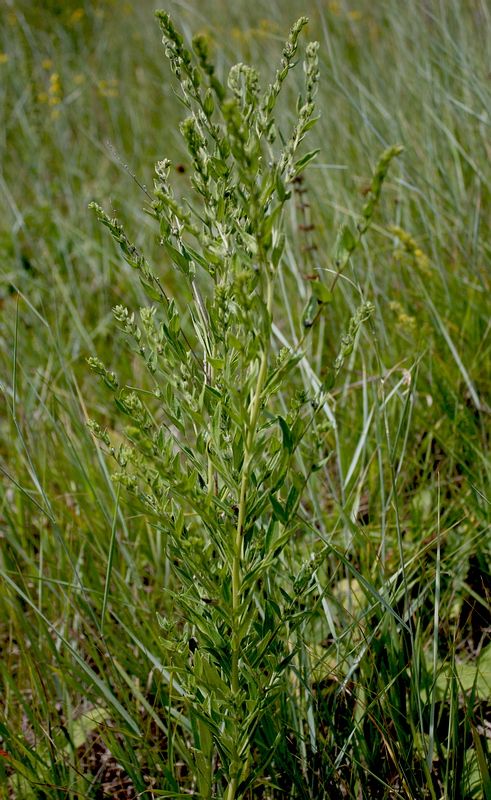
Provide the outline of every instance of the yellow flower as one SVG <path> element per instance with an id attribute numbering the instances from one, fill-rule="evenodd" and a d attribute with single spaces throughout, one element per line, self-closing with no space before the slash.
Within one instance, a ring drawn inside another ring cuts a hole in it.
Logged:
<path id="1" fill-rule="evenodd" d="M 401 313 L 398 318 L 398 323 L 401 328 L 406 332 L 411 332 L 416 326 L 416 321 L 415 317 L 410 316 L 404 313 Z"/>
<path id="2" fill-rule="evenodd" d="M 9 60 L 9 55 L 6 53 L 0 53 L 0 64 L 4 64 L 8 62 Z"/>
<path id="3" fill-rule="evenodd" d="M 58 110 L 54 110 L 51 112 L 51 116 L 54 118 L 58 118 L 60 116 L 60 112 Z"/>
<path id="4" fill-rule="evenodd" d="M 71 15 L 70 20 L 71 23 L 75 23 L 79 21 L 83 18 L 85 14 L 85 10 L 82 8 L 76 8 Z"/>
<path id="5" fill-rule="evenodd" d="M 49 59 L 45 59 L 42 63 L 43 68 L 48 69 L 52 66 L 52 61 Z"/>
<path id="6" fill-rule="evenodd" d="M 397 314 L 397 324 L 400 329 L 407 333 L 411 332 L 415 329 L 416 325 L 416 318 L 409 315 L 405 313 L 401 304 L 397 301 L 392 301 L 389 306 L 392 311 Z"/>
<path id="7" fill-rule="evenodd" d="M 240 42 L 248 42 L 251 37 L 251 31 L 244 31 L 238 28 L 232 28 L 231 33 L 232 37 Z"/>
<path id="8" fill-rule="evenodd" d="M 78 85 L 82 84 L 85 80 L 85 76 L 81 74 L 79 74 L 73 77 L 75 78 L 73 79 L 75 84 Z"/>
<path id="9" fill-rule="evenodd" d="M 39 101 L 44 103 L 48 101 L 48 95 L 46 92 L 42 91 L 37 96 Z"/>
<path id="10" fill-rule="evenodd" d="M 50 77 L 50 92 L 56 94 L 61 94 L 61 84 L 60 79 L 58 73 L 53 73 Z"/>
<path id="11" fill-rule="evenodd" d="M 414 257 L 417 265 L 425 275 L 430 275 L 429 263 L 430 265 L 430 259 L 419 246 L 418 242 L 408 233 L 400 227 L 395 225 L 392 225 L 387 228 L 393 234 L 398 237 L 406 252 Z"/>
<path id="12" fill-rule="evenodd" d="M 112 78 L 107 81 L 105 80 L 99 80 L 97 84 L 98 88 L 98 92 L 99 96 L 104 97 L 115 97 L 119 95 L 119 90 L 116 88 L 120 81 L 116 78 Z"/>
<path id="13" fill-rule="evenodd" d="M 51 74 L 50 79 L 50 83 L 48 93 L 48 103 L 51 105 L 56 105 L 61 102 L 62 90 L 59 74 L 56 72 Z"/>
<path id="14" fill-rule="evenodd" d="M 429 274 L 429 257 L 419 248 L 414 249 L 414 254 L 417 263 L 420 268 L 424 273 Z"/>

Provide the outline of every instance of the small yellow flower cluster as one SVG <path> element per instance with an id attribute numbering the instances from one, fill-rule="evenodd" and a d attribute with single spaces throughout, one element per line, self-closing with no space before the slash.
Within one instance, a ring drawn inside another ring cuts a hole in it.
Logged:
<path id="1" fill-rule="evenodd" d="M 50 75 L 49 82 L 49 86 L 48 91 L 42 91 L 38 93 L 38 100 L 42 103 L 46 103 L 53 108 L 51 115 L 54 118 L 59 117 L 60 113 L 55 107 L 60 104 L 62 97 L 62 88 L 59 73 L 54 72 Z M 52 62 L 50 59 L 46 59 L 42 62 L 42 66 L 46 69 L 52 68 Z"/>
<path id="2" fill-rule="evenodd" d="M 107 81 L 103 80 L 99 80 L 97 85 L 98 87 L 98 92 L 99 96 L 104 97 L 116 97 L 119 95 L 119 91 L 117 87 L 119 83 L 119 79 L 114 78 Z"/>
<path id="3" fill-rule="evenodd" d="M 6 64 L 9 60 L 9 55 L 6 53 L 0 53 L 0 64 Z"/>
<path id="4" fill-rule="evenodd" d="M 62 92 L 61 84 L 59 75 L 56 71 L 50 75 L 50 83 L 48 93 L 48 104 L 52 106 L 56 106 L 61 102 Z M 57 109 L 53 109 L 52 113 L 52 117 L 56 118 L 59 116 L 59 112 Z"/>
<path id="5" fill-rule="evenodd" d="M 407 314 L 404 310 L 402 305 L 397 301 L 392 301 L 390 304 L 390 310 L 397 314 L 397 324 L 400 329 L 405 332 L 408 333 L 412 332 L 416 326 L 416 318 Z"/>
<path id="6" fill-rule="evenodd" d="M 73 25 L 74 24 L 80 21 L 85 15 L 85 10 L 82 8 L 76 8 L 72 13 L 70 17 L 70 21 Z"/>
<path id="7" fill-rule="evenodd" d="M 425 275 L 430 275 L 429 263 L 430 263 L 428 256 L 423 251 L 416 240 L 408 233 L 403 229 L 395 225 L 387 227 L 389 231 L 398 237 L 406 252 L 414 257 L 418 266 Z"/>

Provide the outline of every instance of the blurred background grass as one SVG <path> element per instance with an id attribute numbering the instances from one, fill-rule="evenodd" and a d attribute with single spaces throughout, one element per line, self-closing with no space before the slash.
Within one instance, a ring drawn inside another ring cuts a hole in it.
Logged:
<path id="1" fill-rule="evenodd" d="M 106 465 L 84 425 L 86 415 L 114 428 L 114 412 L 84 360 L 95 353 L 127 383 L 145 382 L 114 325 L 110 309 L 118 303 L 137 308 L 146 303 L 141 287 L 86 208 L 93 198 L 113 209 L 177 296 L 179 289 L 143 209 L 145 196 L 123 166 L 150 188 L 154 162 L 168 156 L 173 160 L 176 193 L 189 191 L 188 162 L 176 125 L 185 112 L 175 96 L 151 2 L 19 2 L 8 2 L 0 23 L 0 348 L 2 391 L 0 463 L 5 478 L 0 509 L 0 564 L 5 588 L 0 599 L 1 697 L 0 744 L 49 782 L 98 798 L 91 758 L 96 749 L 91 731 L 81 732 L 88 754 L 63 758 L 63 728 L 89 708 L 109 707 L 128 738 L 114 734 L 106 784 L 113 792 L 148 791 L 148 777 L 165 769 L 158 737 L 168 737 L 159 709 L 166 705 L 159 668 L 155 612 L 165 610 L 168 573 L 163 535 L 118 502 Z M 265 82 L 273 77 L 290 24 L 301 14 L 309 15 L 308 36 L 321 42 L 320 120 L 309 142 L 322 150 L 305 177 L 314 231 L 302 232 L 293 203 L 290 261 L 308 263 L 304 247 L 314 244 L 312 267 L 328 270 L 338 224 L 357 215 L 378 153 L 388 144 L 402 141 L 406 150 L 389 175 L 376 224 L 349 274 L 377 306 L 374 331 L 391 388 L 411 369 L 415 391 L 407 408 L 403 396 L 393 418 L 400 509 L 408 552 L 416 552 L 436 534 L 438 481 L 442 496 L 441 523 L 448 536 L 444 634 L 477 650 L 489 639 L 490 542 L 489 475 L 490 352 L 491 12 L 485 0 L 355 2 L 169 2 L 166 6 L 185 35 L 207 34 L 220 76 L 238 59 L 258 65 Z M 390 491 L 367 457 L 357 463 L 348 486 L 329 489 L 348 517 L 360 525 L 360 543 L 378 536 L 391 507 Z M 338 411 L 342 441 L 340 464 L 346 475 L 363 436 L 377 449 L 377 427 L 366 434 L 367 395 L 354 388 L 379 371 L 372 338 L 349 367 Z M 325 351 L 334 353 L 356 298 L 348 281 L 341 282 L 343 299 L 325 322 Z M 302 74 L 298 70 L 280 108 L 280 125 L 288 126 Z M 28 789 L 29 773 L 15 796 L 66 797 L 62 789 Z M 143 728 L 144 768 L 133 753 L 130 738 Z M 102 602 L 109 560 L 113 571 L 107 606 Z M 114 552 L 110 548 L 111 530 L 117 530 Z M 106 628 L 101 637 L 101 612 L 104 607 Z"/>

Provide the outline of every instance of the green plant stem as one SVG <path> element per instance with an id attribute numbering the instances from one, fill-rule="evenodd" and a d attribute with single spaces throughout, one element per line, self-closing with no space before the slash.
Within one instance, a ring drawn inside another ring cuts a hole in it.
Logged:
<path id="1" fill-rule="evenodd" d="M 240 643 L 238 631 L 238 613 L 241 597 L 241 565 L 243 553 L 243 536 L 246 513 L 247 485 L 249 481 L 255 437 L 261 402 L 262 393 L 267 375 L 270 345 L 270 336 L 268 331 L 261 360 L 256 388 L 250 411 L 250 415 L 243 464 L 239 500 L 239 505 L 234 552 L 232 574 L 232 600 L 234 623 L 234 629 L 232 647 L 232 661 L 231 686 L 234 697 L 238 697 L 240 687 L 239 680 L 239 659 Z M 231 779 L 228 787 L 227 800 L 234 800 L 237 784 L 240 761 L 236 747 L 232 759 Z M 273 275 L 267 270 L 267 311 L 271 320 L 273 297 Z"/>

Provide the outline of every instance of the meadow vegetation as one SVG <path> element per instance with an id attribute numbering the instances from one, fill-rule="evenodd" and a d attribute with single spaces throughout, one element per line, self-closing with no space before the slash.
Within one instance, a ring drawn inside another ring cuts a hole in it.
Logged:
<path id="1" fill-rule="evenodd" d="M 10 0 L 0 22 L 0 341 L 2 405 L 0 419 L 0 799 L 183 797 L 237 798 L 491 799 L 489 745 L 491 719 L 490 378 L 491 13 L 485 0 L 398 2 L 257 3 L 171 0 L 156 21 L 153 3 Z M 300 11 L 310 18 L 292 29 Z"/>

